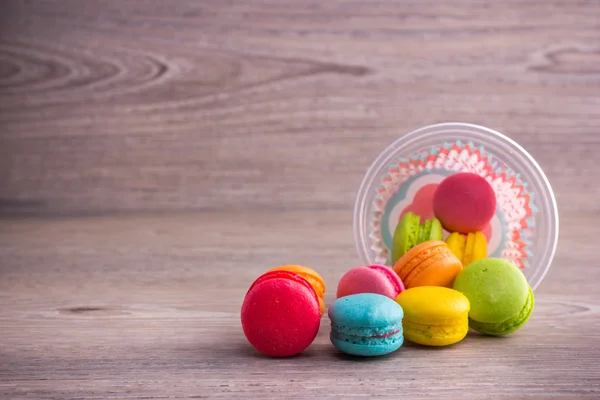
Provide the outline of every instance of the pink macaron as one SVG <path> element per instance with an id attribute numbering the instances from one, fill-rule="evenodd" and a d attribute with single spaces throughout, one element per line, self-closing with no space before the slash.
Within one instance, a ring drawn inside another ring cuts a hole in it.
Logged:
<path id="1" fill-rule="evenodd" d="M 381 265 L 370 265 L 357 267 L 350 270 L 342 277 L 338 285 L 337 292 L 337 298 L 355 294 L 366 293 L 373 293 L 383 295 L 395 300 L 399 293 L 405 290 L 403 283 L 396 273 L 389 267 Z"/>
<path id="2" fill-rule="evenodd" d="M 433 197 L 433 206 L 435 214 L 447 231 L 465 233 L 482 231 L 486 228 L 496 211 L 496 197 L 493 188 L 483 177 L 472 173 L 457 173 L 446 178 L 438 185 Z"/>

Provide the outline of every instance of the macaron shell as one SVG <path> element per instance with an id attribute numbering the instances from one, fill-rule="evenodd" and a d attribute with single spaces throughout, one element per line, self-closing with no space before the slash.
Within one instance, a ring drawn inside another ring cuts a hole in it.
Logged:
<path id="1" fill-rule="evenodd" d="M 473 257 L 471 261 L 472 262 L 482 259 L 486 258 L 488 256 L 487 245 L 487 239 L 483 232 L 479 231 L 475 233 L 475 241 Z M 463 266 L 467 266 L 464 263 Z"/>
<path id="2" fill-rule="evenodd" d="M 425 286 L 408 289 L 402 293 L 396 298 L 396 302 L 402 306 L 404 313 L 404 320 L 416 321 L 422 324 L 437 325 L 453 325 L 467 318 L 470 308 L 470 304 L 466 296 L 455 290 L 443 287 L 429 286 Z"/>
<path id="3" fill-rule="evenodd" d="M 446 248 L 443 252 L 427 260 L 416 267 L 406 279 L 406 287 L 410 288 L 422 286 L 439 286 L 448 288 L 452 288 L 453 283 L 455 278 L 462 269 L 462 265 L 458 259 Z"/>
<path id="4" fill-rule="evenodd" d="M 476 321 L 486 323 L 501 323 L 518 314 L 526 303 L 529 291 L 529 286 L 523 273 L 515 266 L 506 260 L 494 258 L 486 258 L 472 263 L 461 271 L 454 281 L 453 288 L 461 292 L 469 299 L 471 306 L 469 317 Z"/>
<path id="5" fill-rule="evenodd" d="M 305 279 L 299 275 L 295 273 L 289 271 L 283 270 L 268 271 L 257 278 L 252 284 L 248 290 L 247 294 L 253 290 L 255 286 L 266 281 L 273 279 L 286 279 L 297 282 L 297 283 L 306 287 L 312 290 L 315 296 L 317 296 L 311 284 Z"/>
<path id="6" fill-rule="evenodd" d="M 416 246 L 403 256 L 394 266 L 394 270 L 403 282 L 406 288 L 410 288 L 418 286 L 440 286 L 451 287 L 456 276 L 462 269 L 462 265 L 458 259 L 452 253 L 447 246 L 445 242 L 439 241 L 427 241 Z"/>
<path id="7" fill-rule="evenodd" d="M 421 243 L 428 240 L 428 238 L 431 232 L 432 220 L 428 220 L 424 222 L 425 223 L 419 225 L 418 236 L 418 238 L 417 243 Z"/>
<path id="8" fill-rule="evenodd" d="M 374 265 L 366 267 L 356 267 L 347 272 L 341 279 L 338 285 L 337 294 L 337 298 L 362 293 L 373 293 L 382 295 L 393 299 L 404 290 L 404 286 L 398 276 L 388 266 Z"/>
<path id="9" fill-rule="evenodd" d="M 447 245 L 454 255 L 462 262 L 463 262 L 467 236 L 463 234 L 456 232 L 452 232 L 446 240 Z"/>
<path id="10" fill-rule="evenodd" d="M 284 271 L 276 271 L 265 274 L 255 281 L 246 295 L 242 306 L 241 315 L 242 328 L 248 340 L 257 350 L 270 356 L 281 357 L 291 356 L 299 353 L 311 344 L 318 332 L 320 321 L 319 305 L 315 291 L 309 283 L 298 275 Z"/>
<path id="11" fill-rule="evenodd" d="M 321 316 L 324 314 L 325 308 L 324 299 L 324 295 L 326 288 L 325 283 L 322 277 L 314 270 L 310 268 L 304 266 L 298 265 L 293 265 L 283 265 L 272 269 L 267 272 L 278 271 L 286 271 L 298 274 L 307 281 L 312 286 L 316 293 L 318 297 L 319 304 Z"/>
<path id="12" fill-rule="evenodd" d="M 464 234 L 456 232 L 451 233 L 446 240 L 447 245 L 455 256 L 462 262 L 463 266 L 466 266 L 475 261 L 487 257 L 487 240 L 484 234 L 478 231 L 479 232 Z"/>
<path id="13" fill-rule="evenodd" d="M 319 308 L 320 316 L 322 316 L 324 315 L 325 307 L 324 299 L 321 297 L 317 297 L 319 305 Z"/>
<path id="14" fill-rule="evenodd" d="M 403 311 L 400 305 L 390 298 L 378 294 L 362 293 L 339 298 L 331 305 L 328 312 L 331 322 L 330 340 L 334 346 L 345 353 L 361 356 L 377 356 L 387 354 L 398 349 L 403 344 L 403 332 L 402 325 Z"/>
<path id="15" fill-rule="evenodd" d="M 316 292 L 319 297 L 323 297 L 326 290 L 326 286 L 324 280 L 319 273 L 312 269 L 305 266 L 297 265 L 293 265 L 284 265 L 274 268 L 269 271 L 287 271 L 295 273 L 301 276 L 305 279 L 312 285 Z"/>
<path id="16" fill-rule="evenodd" d="M 515 316 L 507 320 L 500 323 L 484 323 L 475 321 L 470 319 L 469 322 L 469 326 L 476 331 L 487 335 L 498 336 L 509 334 L 521 328 L 529 320 L 534 308 L 534 294 L 530 286 L 526 303 L 519 313 Z"/>
<path id="17" fill-rule="evenodd" d="M 474 254 L 475 248 L 475 234 L 473 233 L 469 233 L 468 235 L 467 233 L 467 238 L 465 246 L 464 256 L 462 262 L 463 260 L 464 265 L 468 265 L 472 262 Z"/>
<path id="18" fill-rule="evenodd" d="M 404 284 L 399 277 L 390 267 L 382 265 L 371 265 L 366 268 L 368 268 L 378 272 L 386 277 L 392 285 L 396 294 L 392 299 L 396 300 L 395 299 L 398 294 L 405 290 Z"/>
<path id="19" fill-rule="evenodd" d="M 349 328 L 381 328 L 386 329 L 386 327 L 395 325 L 402 320 L 404 314 L 402 308 L 393 300 L 383 295 L 368 293 L 362 293 L 336 299 L 329 309 L 328 314 L 332 323 L 341 324 Z"/>
<path id="20" fill-rule="evenodd" d="M 459 232 L 464 233 L 481 231 L 492 218 L 496 210 L 496 198 L 494 190 L 488 182 L 480 176 L 472 173 L 458 173 L 445 178 L 438 186 L 433 197 L 433 206 L 436 217 L 440 220 L 444 228 L 451 232 Z"/>
<path id="21" fill-rule="evenodd" d="M 368 339 L 364 340 L 364 344 L 348 341 L 343 336 L 337 337 L 331 332 L 330 340 L 337 349 L 347 354 L 366 357 L 373 356 L 380 356 L 388 354 L 397 350 L 402 346 L 404 339 L 402 332 L 394 336 L 390 337 L 385 341 L 372 342 Z"/>
<path id="22" fill-rule="evenodd" d="M 406 279 L 413 269 L 417 267 L 419 264 L 438 253 L 443 251 L 440 247 L 445 246 L 444 242 L 438 241 L 429 241 L 420 244 L 412 248 L 395 263 L 393 269 L 398 275 L 406 287 Z"/>
<path id="23" fill-rule="evenodd" d="M 397 226 L 393 237 L 392 256 L 393 262 L 394 262 L 407 252 L 411 248 L 415 246 L 418 242 L 419 229 L 420 225 L 420 218 L 412 212 L 407 212 L 401 219 Z"/>
<path id="24" fill-rule="evenodd" d="M 467 298 L 459 292 L 443 287 L 426 286 L 408 289 L 398 296 L 396 300 L 402 307 L 405 313 L 403 324 L 405 338 L 410 341 L 428 346 L 445 346 L 459 342 L 465 337 L 469 329 L 468 320 L 469 302 Z"/>
<path id="25" fill-rule="evenodd" d="M 465 317 L 465 321 L 455 325 L 444 326 L 426 325 L 414 323 L 406 320 L 404 322 L 404 337 L 409 341 L 419 344 L 429 346 L 448 346 L 459 342 L 465 338 L 469 330 L 468 321 Z"/>
<path id="26" fill-rule="evenodd" d="M 419 232 L 417 244 L 427 241 L 434 240 L 442 240 L 443 236 L 443 230 L 442 226 L 440 222 L 437 218 L 433 218 L 425 221 L 419 228 Z"/>
<path id="27" fill-rule="evenodd" d="M 441 241 L 443 237 L 443 228 L 441 223 L 438 218 L 434 218 L 429 221 L 431 221 L 431 225 L 429 233 L 429 236 L 424 240 L 436 240 Z"/>

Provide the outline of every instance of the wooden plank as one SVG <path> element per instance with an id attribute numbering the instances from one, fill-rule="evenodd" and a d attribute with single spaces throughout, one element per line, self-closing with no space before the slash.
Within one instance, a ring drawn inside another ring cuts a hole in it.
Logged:
<path id="1" fill-rule="evenodd" d="M 259 356 L 244 339 L 238 315 L 246 288 L 262 272 L 282 263 L 303 263 L 318 269 L 327 283 L 326 304 L 333 302 L 336 284 L 345 271 L 357 263 L 350 231 L 351 216 L 344 212 L 305 212 L 227 213 L 188 213 L 163 215 L 1 220 L 0 238 L 0 398 L 240 398 L 331 398 L 368 397 L 397 398 L 398 393 L 410 398 L 550 397 L 557 396 L 596 398 L 600 395 L 600 339 L 599 296 L 596 288 L 600 273 L 595 266 L 595 252 L 584 243 L 581 231 L 593 236 L 599 234 L 597 221 L 586 214 L 566 214 L 561 245 L 553 268 L 536 294 L 536 310 L 526 328 L 506 338 L 490 338 L 471 333 L 460 345 L 441 349 L 430 349 L 408 344 L 389 357 L 362 361 L 342 356 L 328 343 L 329 321 L 325 315 L 318 337 L 306 353 L 296 358 L 275 360 Z"/>
<path id="2" fill-rule="evenodd" d="M 545 169 L 565 210 L 598 211 L 598 165 L 592 160 L 600 145 L 600 98 L 598 2 L 546 2 L 543 8 L 536 1 L 500 2 L 465 1 L 452 3 L 335 1 L 331 2 L 213 2 L 182 1 L 168 4 L 144 1 L 88 3 L 70 1 L 3 2 L 0 53 L 0 212 L 48 214 L 173 209 L 211 210 L 223 206 L 238 209 L 350 208 L 363 173 L 379 152 L 400 135 L 427 124 L 452 120 L 479 123 L 505 132 L 525 146 Z M 575 179 L 593 193 L 583 198 L 571 186 Z"/>

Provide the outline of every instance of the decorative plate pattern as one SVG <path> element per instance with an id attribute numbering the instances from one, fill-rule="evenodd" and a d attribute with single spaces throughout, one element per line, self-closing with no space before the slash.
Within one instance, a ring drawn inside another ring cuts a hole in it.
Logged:
<path id="1" fill-rule="evenodd" d="M 369 227 L 370 245 L 377 263 L 391 264 L 391 253 L 392 235 L 399 220 L 405 212 L 411 211 L 425 219 L 434 217 L 432 202 L 433 194 L 437 186 L 445 177 L 458 172 L 469 172 L 478 174 L 487 180 L 496 192 L 497 202 L 497 210 L 489 226 L 484 232 L 488 240 L 488 248 L 489 256 L 507 259 L 520 268 L 530 268 L 532 240 L 535 229 L 535 215 L 537 211 L 533 199 L 533 193 L 528 192 L 526 183 L 520 180 L 520 176 L 479 146 L 473 144 L 456 141 L 432 147 L 401 159 L 389 166 L 388 171 L 382 178 L 371 208 L 371 221 Z"/>

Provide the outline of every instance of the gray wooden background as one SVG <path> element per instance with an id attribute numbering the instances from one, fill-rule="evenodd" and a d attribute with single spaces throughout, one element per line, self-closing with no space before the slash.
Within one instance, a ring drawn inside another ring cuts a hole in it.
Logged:
<path id="1" fill-rule="evenodd" d="M 600 178 L 600 1 L 369 1 L 365 0 L 149 1 L 29 1 L 7 0 L 0 3 L 0 398 L 17 398 L 364 397 L 546 397 L 554 395 L 600 397 L 599 272 L 593 241 L 600 233 Z M 327 281 L 326 304 L 332 302 L 340 275 L 358 263 L 352 236 L 352 206 L 363 174 L 380 151 L 399 136 L 421 126 L 446 121 L 472 122 L 504 132 L 524 146 L 540 162 L 555 190 L 561 216 L 561 237 L 556 261 L 537 293 L 536 313 L 527 327 L 510 338 L 493 341 L 473 334 L 458 346 L 438 351 L 408 345 L 393 356 L 369 362 L 346 359 L 334 351 L 328 341 L 329 322 L 325 316 L 318 338 L 304 356 L 285 360 L 261 359 L 245 342 L 239 324 L 239 307 L 248 286 L 261 272 L 283 263 L 303 263 L 320 271 Z"/>

